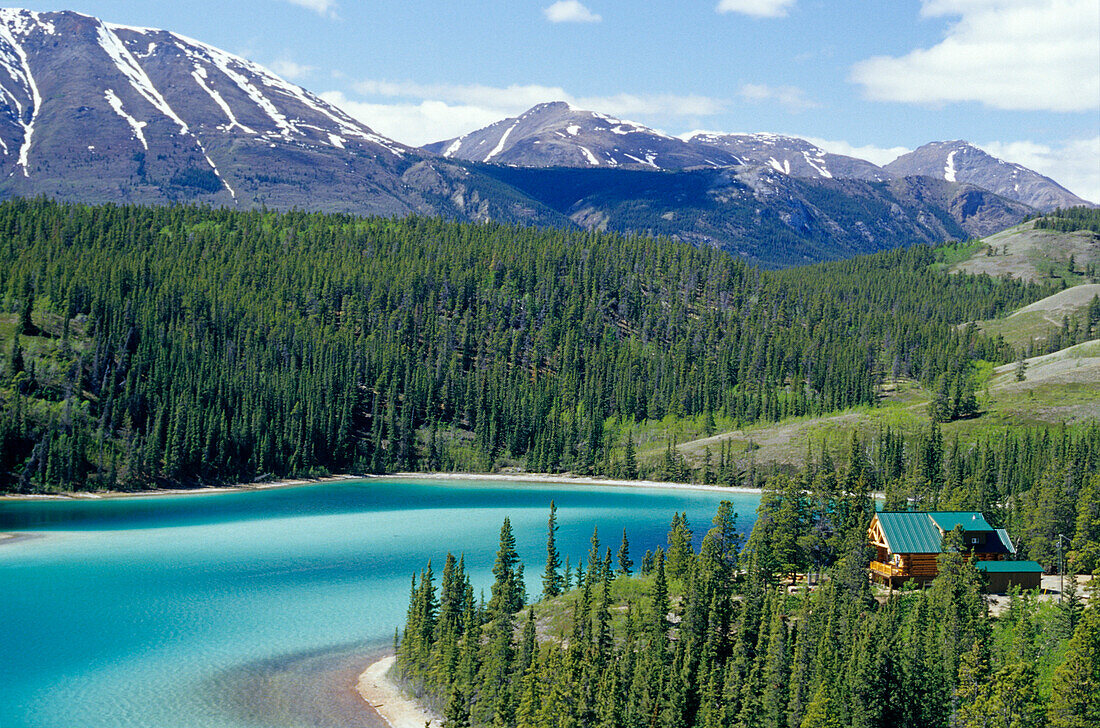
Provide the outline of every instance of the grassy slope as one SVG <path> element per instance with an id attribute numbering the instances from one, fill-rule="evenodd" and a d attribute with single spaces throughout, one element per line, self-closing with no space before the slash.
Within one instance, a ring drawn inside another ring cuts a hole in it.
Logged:
<path id="1" fill-rule="evenodd" d="M 48 387 L 60 387 L 76 355 L 89 353 L 93 345 L 86 335 L 83 317 L 70 321 L 69 341 L 62 341 L 63 324 L 62 317 L 35 311 L 32 316 L 32 320 L 38 330 L 31 335 L 22 335 L 19 342 L 26 362 L 35 367 L 36 376 L 40 383 Z M 0 356 L 3 362 L 0 369 L 6 370 L 12 349 L 13 337 L 18 318 L 16 314 L 0 314 Z M 0 397 L 4 391 L 0 389 Z"/>
<path id="2" fill-rule="evenodd" d="M 980 240 L 959 247 L 945 257 L 946 266 L 951 272 L 963 271 L 976 274 L 985 273 L 995 277 L 1006 275 L 1027 280 L 1038 281 L 1052 277 L 1065 279 L 1069 287 L 1086 281 L 1080 272 L 1090 263 L 1100 263 L 1100 235 L 1085 230 L 1068 233 L 1034 229 L 1034 221 L 1029 221 Z M 1070 255 L 1075 258 L 1075 272 L 1071 273 L 1068 268 Z M 995 255 L 986 255 L 989 249 L 994 251 Z"/>
<path id="3" fill-rule="evenodd" d="M 1060 328 L 1064 317 L 1080 319 L 1080 315 L 1087 307 L 1094 297 L 1100 295 L 1100 283 L 1085 283 L 1067 289 L 1022 308 L 1005 318 L 980 321 L 976 323 L 982 332 L 991 335 L 1001 335 L 1005 341 L 1016 347 L 1026 346 L 1030 341 L 1043 342 L 1051 332 Z"/>
<path id="4" fill-rule="evenodd" d="M 1004 427 L 1071 423 L 1100 418 L 1100 341 L 1089 341 L 1056 353 L 1027 359 L 1026 379 L 1020 383 L 1015 380 L 1016 364 L 1009 364 L 994 368 L 988 364 L 979 367 L 979 400 L 981 412 L 977 417 L 945 424 L 942 428 L 948 440 L 957 434 L 962 441 L 970 441 L 999 431 Z M 821 417 L 792 418 L 781 422 L 728 431 L 706 438 L 683 442 L 678 448 L 691 462 L 699 463 L 706 447 L 716 454 L 722 441 L 731 441 L 743 468 L 753 460 L 759 464 L 774 462 L 797 466 L 804 462 L 808 446 L 817 454 L 825 442 L 833 453 L 844 449 L 852 431 L 870 435 L 887 426 L 905 432 L 914 432 L 929 426 L 928 408 L 929 394 L 914 381 L 904 380 L 885 386 L 879 407 L 856 408 Z"/>
<path id="5" fill-rule="evenodd" d="M 1084 272 L 1089 265 L 1100 266 L 1100 235 L 1085 230 L 1068 233 L 1035 229 L 1033 220 L 977 241 L 940 249 L 944 267 L 953 272 L 986 273 L 994 277 L 1005 276 L 1034 281 L 1061 280 L 1068 286 L 1066 290 L 1030 305 L 1005 318 L 980 321 L 976 322 L 982 333 L 1000 335 L 1012 346 L 1025 346 L 1031 341 L 1040 342 L 1061 326 L 1063 316 L 1073 317 L 1079 314 L 1100 291 L 1100 281 L 1088 278 Z M 1069 267 L 1071 255 L 1075 261 L 1073 271 Z"/>

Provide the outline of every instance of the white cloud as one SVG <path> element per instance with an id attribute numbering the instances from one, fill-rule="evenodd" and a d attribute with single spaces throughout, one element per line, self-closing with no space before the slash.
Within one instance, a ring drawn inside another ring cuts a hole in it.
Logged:
<path id="1" fill-rule="evenodd" d="M 593 13 L 578 0 L 559 0 L 542 10 L 549 22 L 558 23 L 568 22 L 577 23 L 592 23 L 602 21 L 601 16 Z"/>
<path id="2" fill-rule="evenodd" d="M 1100 135 L 1087 139 L 1067 140 L 1055 146 L 1027 141 L 982 143 L 977 145 L 988 153 L 1005 160 L 1023 165 L 1053 179 L 1080 197 L 1093 202 L 1100 202 Z"/>
<path id="3" fill-rule="evenodd" d="M 619 94 L 603 96 L 576 96 L 559 87 L 536 85 L 514 85 L 506 87 L 365 80 L 354 84 L 354 90 L 371 100 L 354 100 L 339 92 L 328 92 L 321 96 L 377 131 L 407 144 L 418 145 L 462 135 L 506 117 L 517 115 L 541 102 L 564 101 L 578 107 L 624 117 L 644 117 L 652 123 L 674 123 L 716 115 L 727 107 L 726 101 L 697 95 L 655 94 Z"/>
<path id="4" fill-rule="evenodd" d="M 740 97 L 746 101 L 755 103 L 762 102 L 775 102 L 791 112 L 796 113 L 807 109 L 818 108 L 819 104 L 807 98 L 803 89 L 791 86 L 771 86 L 763 84 L 743 84 L 739 92 Z"/>
<path id="5" fill-rule="evenodd" d="M 334 19 L 336 18 L 336 3 L 332 0 L 286 0 L 286 2 L 302 7 L 317 13 L 323 17 Z"/>
<path id="6" fill-rule="evenodd" d="M 283 58 L 285 59 L 278 59 L 270 63 L 269 66 L 275 73 L 289 80 L 298 80 L 308 75 L 317 69 L 315 66 L 300 64 L 292 60 Z"/>
<path id="7" fill-rule="evenodd" d="M 916 49 L 901 57 L 876 56 L 857 63 L 852 67 L 851 80 L 863 86 L 868 97 L 875 100 L 931 104 L 950 102 L 978 102 L 995 109 L 1076 112 L 1100 108 L 1100 14 L 1096 10 L 1096 0 L 923 0 L 922 16 L 957 18 L 940 43 L 928 49 Z"/>
<path id="8" fill-rule="evenodd" d="M 738 13 L 756 17 L 782 17 L 787 15 L 788 8 L 794 5 L 795 0 L 720 0 L 716 8 L 718 13 Z"/>
<path id="9" fill-rule="evenodd" d="M 727 107 L 725 102 L 714 98 L 696 95 L 656 94 L 619 94 L 607 96 L 575 96 L 561 87 L 532 84 L 497 87 L 474 84 L 421 84 L 413 82 L 393 82 L 366 80 L 355 84 L 355 89 L 365 95 L 418 98 L 424 99 L 433 98 L 451 102 L 496 107 L 518 114 L 536 104 L 551 101 L 565 101 L 579 107 L 620 115 L 647 114 L 674 116 L 713 115 Z"/>
<path id="10" fill-rule="evenodd" d="M 873 145 L 862 145 L 858 146 L 842 140 L 832 140 L 803 136 L 802 138 L 828 152 L 866 160 L 880 166 L 890 163 L 900 156 L 913 150 L 900 146 L 892 147 L 881 147 Z"/>
<path id="11" fill-rule="evenodd" d="M 398 103 L 382 104 L 351 100 L 339 92 L 325 92 L 321 97 L 369 126 L 378 133 L 406 144 L 417 146 L 458 136 L 498 121 L 502 116 L 497 110 L 468 105 L 454 105 L 436 100 L 425 100 L 418 103 Z"/>

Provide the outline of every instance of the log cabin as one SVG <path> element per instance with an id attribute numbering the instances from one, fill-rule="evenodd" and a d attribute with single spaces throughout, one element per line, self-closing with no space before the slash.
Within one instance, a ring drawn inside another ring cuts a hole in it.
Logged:
<path id="1" fill-rule="evenodd" d="M 943 537 L 957 527 L 961 527 L 966 555 L 977 564 L 1015 559 L 1016 551 L 1005 530 L 992 528 L 980 512 L 880 512 L 875 514 L 869 528 L 869 539 L 876 552 L 870 565 L 870 574 L 873 579 L 891 587 L 899 586 L 910 580 L 925 585 L 937 576 L 937 556 L 943 551 Z"/>

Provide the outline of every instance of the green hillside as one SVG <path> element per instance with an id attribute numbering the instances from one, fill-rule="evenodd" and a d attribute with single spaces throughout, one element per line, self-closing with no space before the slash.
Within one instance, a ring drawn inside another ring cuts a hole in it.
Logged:
<path id="1" fill-rule="evenodd" d="M 882 382 L 909 377 L 933 389 L 969 382 L 974 361 L 1012 362 L 1012 348 L 957 324 L 1002 315 L 1053 293 L 1048 285 L 945 273 L 935 267 L 938 254 L 926 245 L 794 270 L 763 273 L 724 253 L 651 238 L 453 223 L 434 219 L 367 219 L 323 214 L 243 212 L 182 207 L 90 207 L 21 201 L 0 204 L 0 289 L 6 314 L 0 374 L 0 484 L 6 489 L 35 490 L 236 482 L 289 474 L 434 469 L 486 470 L 502 467 L 626 476 L 634 473 L 626 452 L 632 436 L 660 436 L 661 423 L 699 421 L 709 430 L 876 405 Z"/>
<path id="2" fill-rule="evenodd" d="M 941 424 L 945 438 L 958 438 L 969 444 L 1007 432 L 1067 425 L 1083 425 L 1100 420 L 1100 342 L 1094 339 L 1053 354 L 1027 358 L 1023 381 L 1016 381 L 1017 363 L 979 366 L 975 375 L 979 410 L 976 416 Z M 796 417 L 773 423 L 761 423 L 704 437 L 701 427 L 683 429 L 676 449 L 695 467 L 701 467 L 708 448 L 715 459 L 724 446 L 742 471 L 754 465 L 763 468 L 772 463 L 795 467 L 805 464 L 808 453 L 817 457 L 823 447 L 839 453 L 847 447 L 852 435 L 869 442 L 887 429 L 912 436 L 927 430 L 931 424 L 929 413 L 930 393 L 915 380 L 901 380 L 883 385 L 877 406 L 863 406 L 815 417 Z M 664 450 L 653 447 L 643 453 L 654 465 L 660 462 Z"/>
<path id="3" fill-rule="evenodd" d="M 1089 281 L 1097 276 L 1097 270 L 1100 266 L 1100 234 L 1088 228 L 1089 222 L 1081 222 L 1081 229 L 1059 230 L 1038 227 L 1039 221 L 1032 220 L 979 240 L 961 244 L 953 248 L 945 261 L 950 271 L 976 274 L 986 273 L 994 277 L 1007 276 L 1017 279 L 1034 281 L 1049 280 L 1065 281 L 1066 286 Z"/>
<path id="4" fill-rule="evenodd" d="M 1023 307 L 1007 315 L 975 322 L 982 333 L 999 338 L 1028 355 L 1050 353 L 1092 338 L 1100 319 L 1100 212 L 1086 208 L 1073 208 L 1068 211 L 1059 211 L 980 240 L 939 248 L 941 263 L 951 271 L 1044 282 L 1061 289 L 1050 296 Z"/>

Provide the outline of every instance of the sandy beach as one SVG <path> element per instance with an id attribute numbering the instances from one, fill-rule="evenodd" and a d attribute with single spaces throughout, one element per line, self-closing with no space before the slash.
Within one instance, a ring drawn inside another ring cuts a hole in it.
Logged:
<path id="1" fill-rule="evenodd" d="M 172 488 L 129 491 L 69 491 L 54 493 L 33 493 L 29 494 L 11 493 L 0 495 L 0 501 L 7 500 L 89 500 L 178 495 L 201 495 L 250 490 L 259 490 L 302 486 L 351 479 L 358 479 L 364 476 L 339 474 L 318 478 L 306 478 L 284 479 L 260 482 L 190 488 Z"/>
<path id="2" fill-rule="evenodd" d="M 702 491 L 759 494 L 759 488 L 678 483 L 661 481 L 612 479 L 564 474 L 532 473 L 508 473 L 401 472 L 381 475 L 362 475 L 340 474 L 312 479 L 303 478 L 274 480 L 265 482 L 186 488 L 153 489 L 133 491 L 102 491 L 98 492 L 70 491 L 54 493 L 0 494 L 0 500 L 66 500 L 81 499 L 88 500 L 176 495 L 201 495 L 250 490 L 257 490 L 303 486 L 352 479 L 361 480 L 388 478 L 444 480 L 475 480 L 520 483 L 534 483 L 576 485 L 590 485 L 641 488 L 696 490 Z"/>
<path id="3" fill-rule="evenodd" d="M 0 546 L 11 544 L 36 538 L 40 538 L 40 534 L 10 533 L 0 533 Z"/>
<path id="4" fill-rule="evenodd" d="M 443 724 L 438 716 L 428 712 L 412 699 L 405 696 L 397 686 L 386 676 L 396 659 L 394 655 L 388 655 L 372 663 L 359 677 L 357 689 L 364 701 L 392 728 L 424 728 L 428 726 L 439 726 Z"/>
<path id="5" fill-rule="evenodd" d="M 577 485 L 585 485 L 701 491 L 758 494 L 762 492 L 760 488 L 737 486 L 726 486 L 668 482 L 662 481 L 612 479 L 564 474 L 530 473 L 494 473 L 490 474 L 439 472 L 432 473 L 401 472 L 379 477 L 441 480 L 488 480 L 521 483 L 535 483 Z"/>

